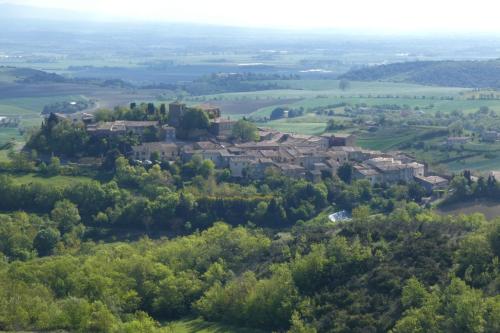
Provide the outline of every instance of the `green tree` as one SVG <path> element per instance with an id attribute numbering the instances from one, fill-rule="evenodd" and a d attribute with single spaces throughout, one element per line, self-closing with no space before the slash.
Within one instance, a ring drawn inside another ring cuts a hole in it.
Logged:
<path id="1" fill-rule="evenodd" d="M 350 183 L 352 180 L 353 169 L 352 165 L 348 163 L 345 163 L 339 167 L 337 171 L 337 174 L 341 180 L 347 183 Z"/>
<path id="2" fill-rule="evenodd" d="M 279 107 L 273 110 L 270 115 L 270 119 L 273 120 L 279 119 L 284 117 L 285 108 Z"/>
<path id="3" fill-rule="evenodd" d="M 95 121 L 97 122 L 101 122 L 112 121 L 114 117 L 113 116 L 113 111 L 108 109 L 98 109 L 93 113 Z"/>
<path id="4" fill-rule="evenodd" d="M 39 231 L 34 239 L 33 244 L 34 247 L 37 251 L 39 256 L 44 256 L 51 255 L 56 245 L 60 238 L 60 234 L 58 230 L 50 227 L 43 229 Z"/>
<path id="5" fill-rule="evenodd" d="M 312 326 L 305 323 L 300 316 L 298 312 L 294 312 L 292 315 L 291 322 L 291 326 L 289 330 L 288 329 L 288 333 L 315 333 L 317 332 L 316 328 L 312 327 Z"/>
<path id="6" fill-rule="evenodd" d="M 68 200 L 57 201 L 51 213 L 51 219 L 56 222 L 62 235 L 73 230 L 73 228 L 79 224 L 81 220 L 77 206 Z"/>
<path id="7" fill-rule="evenodd" d="M 403 289 L 402 294 L 402 298 L 401 300 L 403 305 L 406 309 L 411 308 L 418 308 L 423 306 L 427 300 L 429 296 L 429 294 L 426 290 L 423 284 L 414 277 L 407 280 L 406 284 Z"/>
<path id="8" fill-rule="evenodd" d="M 234 139 L 245 142 L 252 141 L 256 141 L 259 139 L 257 127 L 255 124 L 249 121 L 241 119 L 234 124 L 232 132 L 232 135 Z"/>
<path id="9" fill-rule="evenodd" d="M 350 87 L 350 82 L 348 80 L 342 79 L 339 82 L 339 89 L 343 91 L 348 90 Z"/>
<path id="10" fill-rule="evenodd" d="M 199 169 L 198 173 L 204 177 L 204 178 L 208 178 L 210 176 L 214 174 L 215 168 L 215 164 L 210 160 L 203 160 Z"/>
<path id="11" fill-rule="evenodd" d="M 199 129 L 208 129 L 210 124 L 208 115 L 203 110 L 188 108 L 184 114 L 181 120 L 180 127 L 185 130 L 189 131 Z"/>
<path id="12" fill-rule="evenodd" d="M 160 114 L 162 117 L 166 117 L 167 113 L 166 106 L 163 102 L 160 106 Z"/>
<path id="13" fill-rule="evenodd" d="M 91 304 L 86 300 L 79 298 L 74 297 L 70 297 L 63 300 L 60 305 L 62 312 L 61 318 L 59 320 L 62 327 L 73 330 L 80 331 L 86 331 L 90 323 L 92 310 Z"/>
<path id="14" fill-rule="evenodd" d="M 58 157 L 54 156 L 50 158 L 50 163 L 47 167 L 47 170 L 48 174 L 52 175 L 56 175 L 59 174 L 61 166 L 60 160 Z"/>
<path id="15" fill-rule="evenodd" d="M 150 115 L 154 115 L 156 113 L 156 109 L 154 103 L 148 103 L 147 106 L 147 113 Z"/>
<path id="16" fill-rule="evenodd" d="M 161 161 L 161 156 L 159 152 L 157 151 L 155 151 L 151 153 L 150 158 L 151 161 Z"/>

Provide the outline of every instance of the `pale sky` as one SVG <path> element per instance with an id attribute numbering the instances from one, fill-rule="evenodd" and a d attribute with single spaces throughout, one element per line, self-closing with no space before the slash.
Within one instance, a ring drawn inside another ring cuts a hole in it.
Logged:
<path id="1" fill-rule="evenodd" d="M 455 0 L 301 0 L 184 0 L 57 0 L 0 0 L 2 2 L 68 9 L 76 11 L 83 11 L 98 19 L 134 19 L 169 22 L 193 22 L 226 25 L 308 29 L 327 28 L 353 29 L 359 31 L 383 31 L 392 33 L 437 31 L 442 32 L 477 32 L 500 33 L 500 0 L 477 0 L 471 1 Z"/>

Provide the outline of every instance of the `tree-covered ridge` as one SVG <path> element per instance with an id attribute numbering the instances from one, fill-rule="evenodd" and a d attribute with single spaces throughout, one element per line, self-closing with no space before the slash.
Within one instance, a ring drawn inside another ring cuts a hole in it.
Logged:
<path id="1" fill-rule="evenodd" d="M 359 213 L 353 221 L 335 226 L 321 226 L 310 224 L 292 229 L 290 233 L 274 237 L 263 230 L 218 223 L 205 231 L 178 238 L 157 240 L 144 239 L 130 243 L 97 244 L 85 242 L 72 249 L 58 249 L 55 256 L 23 262 L 1 263 L 0 268 L 0 328 L 9 330 L 30 329 L 66 329 L 85 332 L 148 332 L 159 331 L 154 320 L 169 320 L 188 315 L 199 315 L 209 320 L 272 331 L 309 332 L 426 332 L 497 332 L 500 324 L 498 289 L 500 285 L 498 266 L 500 231 L 499 221 L 488 222 L 479 216 L 463 217 L 455 220 L 447 217 L 439 217 L 410 204 L 386 216 L 380 215 L 369 217 Z"/>
<path id="2" fill-rule="evenodd" d="M 421 61 L 405 62 L 381 65 L 352 70 L 341 76 L 342 79 L 365 81 L 373 81 L 377 80 L 416 83 L 418 84 L 459 87 L 482 88 L 500 88 L 500 60 L 488 60 L 486 61 Z"/>

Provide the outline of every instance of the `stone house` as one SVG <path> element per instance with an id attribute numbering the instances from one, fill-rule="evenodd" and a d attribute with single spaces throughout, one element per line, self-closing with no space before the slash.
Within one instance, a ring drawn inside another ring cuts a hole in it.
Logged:
<path id="1" fill-rule="evenodd" d="M 449 183 L 447 179 L 437 176 L 415 176 L 415 181 L 419 184 L 425 189 L 427 193 L 431 193 L 436 190 L 443 190 L 447 188 Z"/>
<path id="2" fill-rule="evenodd" d="M 175 144 L 171 143 L 159 142 L 152 142 L 146 143 L 132 147 L 132 157 L 137 160 L 150 160 L 153 153 L 159 153 L 161 161 L 171 161 L 177 159 L 179 156 L 179 147 Z"/>
<path id="3" fill-rule="evenodd" d="M 482 140 L 486 142 L 494 142 L 498 140 L 499 138 L 499 133 L 496 131 L 484 131 L 481 136 Z"/>
<path id="4" fill-rule="evenodd" d="M 333 146 L 353 146 L 355 145 L 356 137 L 352 134 L 334 134 L 330 139 L 330 145 Z"/>
<path id="5" fill-rule="evenodd" d="M 158 122 L 154 121 L 129 121 L 119 120 L 121 121 L 107 122 L 102 122 L 94 124 L 87 125 L 86 129 L 89 134 L 93 136 L 100 137 L 105 137 L 110 136 L 121 135 L 131 133 L 141 136 L 148 130 L 158 130 L 159 126 Z"/>
<path id="6" fill-rule="evenodd" d="M 246 176 L 251 165 L 254 164 L 255 158 L 250 156 L 235 156 L 230 158 L 229 159 L 229 168 L 233 177 L 238 177 L 238 178 Z"/>
<path id="7" fill-rule="evenodd" d="M 233 120 L 222 118 L 216 118 L 212 120 L 211 119 L 210 125 L 209 132 L 216 137 L 227 138 L 231 136 L 234 125 L 236 122 Z"/>

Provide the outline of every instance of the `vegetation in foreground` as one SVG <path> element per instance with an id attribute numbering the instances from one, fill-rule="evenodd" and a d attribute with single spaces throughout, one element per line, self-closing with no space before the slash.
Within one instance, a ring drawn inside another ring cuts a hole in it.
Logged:
<path id="1" fill-rule="evenodd" d="M 167 332 L 184 326 L 174 322 L 185 317 L 200 317 L 209 322 L 266 331 L 313 332 L 497 332 L 500 325 L 499 299 L 500 279 L 498 268 L 500 225 L 498 220 L 487 221 L 481 216 L 441 217 L 418 205 L 423 192 L 416 185 L 371 186 L 366 182 L 350 182 L 346 166 L 338 177 L 326 177 L 317 184 L 286 178 L 271 172 L 261 181 L 236 183 L 229 179 L 225 171 L 216 171 L 211 163 L 197 158 L 186 164 L 144 167 L 131 165 L 121 156 L 109 165 L 105 162 L 101 171 L 70 185 L 51 186 L 51 182 L 27 182 L 15 174 L 22 170 L 48 177 L 83 174 L 83 169 L 61 165 L 55 157 L 48 166 L 35 166 L 27 155 L 20 154 L 11 162 L 1 166 L 11 174 L 0 176 L 0 250 L 2 257 L 0 266 L 0 330 L 64 330 L 86 332 Z M 334 224 L 324 217 L 331 206 L 352 211 L 353 220 Z"/>
<path id="2" fill-rule="evenodd" d="M 498 290 L 500 282 L 498 271 L 500 228 L 498 221 L 487 222 L 479 216 L 463 217 L 456 219 L 439 217 L 413 207 L 406 207 L 386 216 L 367 217 L 361 214 L 351 222 L 337 226 L 307 225 L 295 228 L 286 236 L 271 238 L 262 230 L 239 226 L 234 228 L 220 222 L 205 231 L 169 240 L 150 240 L 146 238 L 138 242 L 103 244 L 88 242 L 46 258 L 27 261 L 3 262 L 0 271 L 1 289 L 0 324 L 3 330 L 35 329 L 40 330 L 63 329 L 88 332 L 168 332 L 169 325 L 162 329 L 152 318 L 166 320 L 192 315 L 200 315 L 208 320 L 272 331 L 309 332 L 320 331 L 343 332 L 363 331 L 382 332 L 418 332 L 425 331 L 454 332 L 497 332 L 500 324 Z"/>

